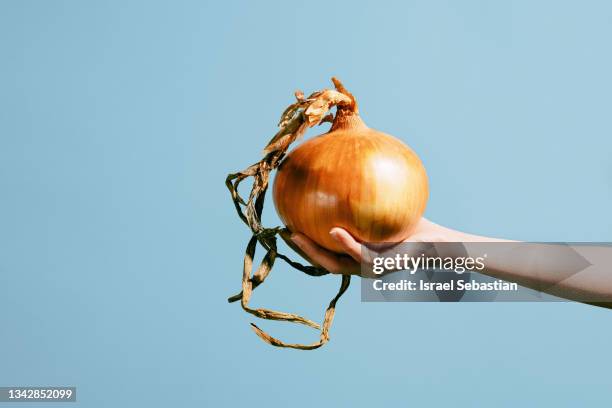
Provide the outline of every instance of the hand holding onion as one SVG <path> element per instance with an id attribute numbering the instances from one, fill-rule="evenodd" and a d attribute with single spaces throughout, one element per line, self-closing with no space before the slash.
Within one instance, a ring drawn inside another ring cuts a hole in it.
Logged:
<path id="1" fill-rule="evenodd" d="M 349 232 L 342 228 L 334 227 L 329 232 L 330 237 L 334 240 L 341 249 L 341 253 L 332 252 L 318 245 L 304 234 L 298 233 L 285 233 L 281 234 L 286 243 L 295 249 L 311 263 L 321 266 L 333 274 L 356 275 L 361 275 L 361 264 L 369 261 L 363 258 L 361 244 Z M 414 231 L 404 242 L 425 243 L 448 242 L 467 242 L 474 241 L 476 237 L 450 229 L 434 223 L 421 217 Z"/>
<path id="2" fill-rule="evenodd" d="M 597 274 L 596 270 L 576 275 L 571 279 L 560 281 L 567 274 L 562 265 L 558 270 L 559 262 L 555 262 L 554 257 L 540 259 L 537 267 L 529 262 L 522 262 L 520 255 L 511 259 L 503 258 L 499 259 L 494 257 L 487 262 L 487 269 L 480 272 L 491 277 L 518 283 L 526 287 L 563 298 L 605 308 L 612 309 L 612 279 L 604 274 Z M 282 235 L 289 246 L 296 246 L 301 255 L 314 264 L 320 265 L 335 274 L 352 275 L 361 275 L 361 263 L 370 263 L 371 259 L 364 259 L 362 255 L 362 244 L 355 240 L 347 231 L 340 228 L 333 228 L 329 234 L 342 247 L 344 254 L 337 254 L 319 246 L 303 234 L 297 233 Z M 507 245 L 517 243 L 516 253 L 520 254 L 525 245 L 515 241 L 470 234 L 444 227 L 422 218 L 411 236 L 403 242 L 422 243 L 438 243 L 459 242 L 469 255 L 471 243 L 503 243 Z M 606 247 L 596 246 L 594 251 L 605 251 Z M 369 257 L 379 256 L 369 248 Z M 452 246 L 440 246 L 436 250 L 447 248 L 452 250 Z M 454 256 L 453 253 L 443 254 L 437 253 L 441 256 Z M 550 285 L 551 281 L 559 281 L 557 285 Z M 597 301 L 588 301 L 588 299 L 597 299 Z M 507 250 L 509 246 L 502 247 Z"/>
<path id="3" fill-rule="evenodd" d="M 296 101 L 284 111 L 279 124 L 280 129 L 268 144 L 260 161 L 239 172 L 228 175 L 226 182 L 239 217 L 253 231 L 245 252 L 241 292 L 229 298 L 230 302 L 239 301 L 245 311 L 259 318 L 286 321 L 305 325 L 321 330 L 319 340 L 309 344 L 290 344 L 273 337 L 251 324 L 257 335 L 270 345 L 306 350 L 316 349 L 328 341 L 337 301 L 348 288 L 351 276 L 360 274 L 360 263 L 366 261 L 362 258 L 361 243 L 377 245 L 404 242 L 503 242 L 496 239 L 461 233 L 435 224 L 422 218 L 428 196 L 428 183 L 424 167 L 415 153 L 398 139 L 367 127 L 359 116 L 355 99 L 337 79 L 332 79 L 336 89 L 316 92 L 305 98 L 301 92 L 296 92 Z M 329 273 L 342 274 L 340 289 L 326 309 L 322 325 L 295 314 L 251 307 L 249 303 L 252 293 L 268 276 L 277 257 L 310 276 L 319 276 Z M 575 294 L 603 296 L 604 302 L 590 303 L 612 308 L 612 280 L 609 275 L 592 268 L 552 286 L 560 274 L 544 260 L 534 271 L 533 264 L 522 262 L 522 257 L 515 257 L 508 262 L 487 262 L 486 274 L 537 289 L 545 285 L 553 295 L 581 301 Z M 277 211 L 288 229 L 264 227 L 260 222 L 271 172 L 278 168 L 273 195 Z M 328 121 L 333 122 L 329 132 L 314 138 L 287 154 L 289 146 L 303 135 L 308 128 Z M 303 265 L 278 252 L 276 235 L 280 234 L 289 245 L 315 266 Z M 253 185 L 247 201 L 238 192 L 239 183 L 253 177 Z M 258 268 L 253 272 L 253 261 L 258 243 L 267 252 Z M 326 113 L 335 105 L 337 109 L 335 117 Z M 604 246 L 592 250 L 607 250 Z"/>
<path id="4" fill-rule="evenodd" d="M 415 231 L 425 209 L 429 192 L 426 172 L 418 156 L 399 139 L 366 126 L 359 115 L 356 100 L 337 79 L 331 78 L 336 88 L 315 92 L 306 98 L 299 90 L 295 95 L 297 100 L 283 112 L 279 125 L 280 129 L 264 149 L 264 158 L 242 171 L 228 175 L 226 182 L 239 217 L 253 231 L 245 253 L 241 293 L 228 298 L 230 302 L 239 301 L 245 311 L 259 318 L 294 322 L 322 330 L 319 341 L 308 345 L 284 343 L 251 324 L 257 335 L 271 345 L 301 349 L 312 349 L 320 347 L 328 341 L 336 303 L 349 286 L 351 275 L 343 275 L 338 293 L 331 301 L 326 311 L 322 327 L 312 321 L 294 314 L 249 306 L 251 294 L 268 276 L 276 259 L 280 258 L 302 272 L 315 276 L 346 271 L 358 260 L 355 250 L 356 242 L 385 243 L 401 242 Z M 276 238 L 282 228 L 266 228 L 260 222 L 271 171 L 278 169 L 274 184 L 273 198 L 279 216 L 288 229 L 294 232 L 296 240 L 312 253 L 315 266 L 304 266 L 278 252 Z M 332 122 L 331 130 L 304 143 L 287 154 L 289 146 L 303 135 L 308 128 L 326 122 Z M 248 178 L 253 178 L 253 185 L 247 201 L 238 192 L 239 183 Z M 253 261 L 258 243 L 267 251 L 260 266 L 253 274 Z M 339 264 L 330 261 L 348 249 L 354 257 L 350 261 Z M 337 107 L 335 117 L 327 112 L 333 107 Z"/>

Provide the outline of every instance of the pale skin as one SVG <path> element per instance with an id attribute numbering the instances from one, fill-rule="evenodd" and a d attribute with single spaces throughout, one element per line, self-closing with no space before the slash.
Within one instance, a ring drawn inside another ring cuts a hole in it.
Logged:
<path id="1" fill-rule="evenodd" d="M 563 298 L 604 307 L 612 308 L 612 272 L 612 268 L 590 267 L 576 274 L 569 274 L 566 278 L 560 279 L 564 274 L 564 265 L 554 261 L 553 257 L 539 256 L 537 266 L 520 257 L 508 258 L 488 264 L 485 273 L 492 277 L 502 279 Z M 361 262 L 365 262 L 362 256 L 361 244 L 343 228 L 333 228 L 329 233 L 342 247 L 344 254 L 337 254 L 321 247 L 304 235 L 296 232 L 282 238 L 313 264 L 321 267 L 334 274 L 361 275 Z M 462 242 L 470 253 L 470 243 L 506 242 L 511 248 L 512 242 L 519 242 L 469 234 L 444 227 L 422 218 L 413 233 L 405 242 L 423 243 Z M 589 254 L 600 257 L 607 254 L 601 251 L 610 251 L 609 248 L 593 246 L 585 248 L 584 255 L 588 261 Z M 596 301 L 587 301 L 583 299 L 596 299 Z M 546 244 L 541 244 L 545 251 Z"/>

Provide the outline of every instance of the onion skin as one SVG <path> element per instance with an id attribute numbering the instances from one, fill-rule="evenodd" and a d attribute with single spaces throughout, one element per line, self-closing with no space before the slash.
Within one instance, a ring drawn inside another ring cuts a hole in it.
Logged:
<path id="1" fill-rule="evenodd" d="M 333 227 L 342 227 L 362 243 L 382 243 L 401 242 L 411 234 L 424 212 L 429 194 L 426 171 L 418 156 L 406 145 L 394 137 L 365 126 L 357 113 L 339 112 L 330 132 L 313 138 L 305 142 L 288 154 L 278 169 L 273 186 L 273 196 L 276 209 L 282 221 L 291 231 L 303 233 L 319 245 L 334 252 L 342 253 L 341 246 L 328 234 Z"/>

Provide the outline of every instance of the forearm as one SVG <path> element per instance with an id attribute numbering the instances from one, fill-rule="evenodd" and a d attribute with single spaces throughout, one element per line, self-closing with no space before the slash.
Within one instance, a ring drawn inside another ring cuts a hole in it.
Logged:
<path id="1" fill-rule="evenodd" d="M 562 298 L 607 307 L 612 307 L 612 268 L 607 266 L 612 259 L 612 247 L 604 246 L 573 246 L 558 244 L 525 243 L 498 239 L 457 232 L 454 234 L 455 242 L 462 242 L 469 256 L 481 256 L 487 254 L 486 268 L 480 273 L 501 279 Z"/>

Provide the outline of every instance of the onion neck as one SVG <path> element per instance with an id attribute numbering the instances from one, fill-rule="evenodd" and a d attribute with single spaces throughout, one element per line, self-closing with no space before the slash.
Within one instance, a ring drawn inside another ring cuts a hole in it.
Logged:
<path id="1" fill-rule="evenodd" d="M 351 130 L 363 130 L 368 128 L 361 118 L 359 114 L 356 109 L 352 108 L 344 108 L 338 107 L 335 117 L 329 132 Z"/>
<path id="2" fill-rule="evenodd" d="M 337 111 L 331 128 L 329 132 L 352 130 L 364 130 L 368 128 L 360 117 L 359 114 L 358 104 L 355 98 L 343 85 L 337 78 L 333 77 L 332 80 L 337 92 L 339 92 L 349 99 L 349 102 L 345 101 L 337 104 Z"/>

